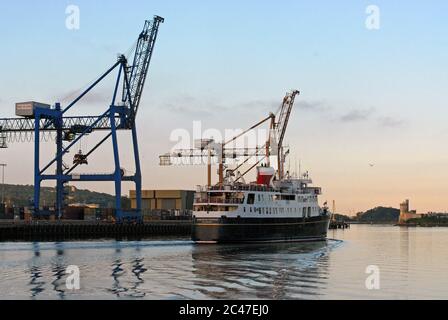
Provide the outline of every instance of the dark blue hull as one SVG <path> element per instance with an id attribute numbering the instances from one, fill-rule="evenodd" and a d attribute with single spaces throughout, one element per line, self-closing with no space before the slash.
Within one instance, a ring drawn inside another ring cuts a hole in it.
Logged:
<path id="1" fill-rule="evenodd" d="M 242 243 L 265 242 L 281 242 L 304 241 L 317 241 L 326 239 L 330 220 L 330 216 L 318 216 L 320 217 L 302 218 L 230 218 L 208 219 L 195 219 L 192 232 L 192 240 L 201 243 Z"/>

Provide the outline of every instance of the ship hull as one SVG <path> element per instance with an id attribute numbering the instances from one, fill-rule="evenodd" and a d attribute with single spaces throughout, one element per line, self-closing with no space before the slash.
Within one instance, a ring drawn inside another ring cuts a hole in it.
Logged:
<path id="1" fill-rule="evenodd" d="M 327 236 L 327 232 L 330 220 L 329 216 L 317 216 L 319 217 L 299 218 L 230 218 L 208 219 L 195 219 L 192 232 L 192 240 L 198 243 L 245 243 L 268 242 L 284 242 L 307 241 L 318 241 L 325 240 Z"/>

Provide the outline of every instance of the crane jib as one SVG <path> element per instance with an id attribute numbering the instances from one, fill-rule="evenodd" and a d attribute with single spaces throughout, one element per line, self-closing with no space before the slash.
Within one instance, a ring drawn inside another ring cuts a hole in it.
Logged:
<path id="1" fill-rule="evenodd" d="M 131 111 L 130 120 L 133 121 L 137 112 L 140 102 L 149 67 L 157 36 L 160 23 L 164 23 L 164 19 L 158 16 L 155 16 L 153 22 L 145 21 L 144 29 L 140 34 L 136 47 L 136 49 L 132 65 L 125 68 L 127 75 L 128 81 L 124 83 L 122 101 L 125 102 Z"/>

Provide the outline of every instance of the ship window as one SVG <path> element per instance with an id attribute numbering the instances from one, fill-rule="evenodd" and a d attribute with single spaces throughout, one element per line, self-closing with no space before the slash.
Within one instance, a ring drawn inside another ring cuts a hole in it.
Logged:
<path id="1" fill-rule="evenodd" d="M 248 195 L 247 204 L 254 204 L 255 200 L 255 194 L 251 193 L 249 194 Z"/>
<path id="2" fill-rule="evenodd" d="M 308 207 L 308 217 L 312 216 L 311 215 L 311 207 Z"/>
<path id="3" fill-rule="evenodd" d="M 243 211 L 246 212 L 246 207 L 243 207 Z"/>
<path id="4" fill-rule="evenodd" d="M 306 209 L 304 206 L 302 210 L 303 216 L 307 215 L 306 214 Z"/>

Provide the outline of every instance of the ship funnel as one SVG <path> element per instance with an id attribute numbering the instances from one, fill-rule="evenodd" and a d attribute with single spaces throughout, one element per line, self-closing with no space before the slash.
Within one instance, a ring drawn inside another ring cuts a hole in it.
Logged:
<path id="1" fill-rule="evenodd" d="M 271 185 L 273 178 L 275 174 L 275 169 L 271 167 L 269 167 L 259 166 L 261 167 L 257 167 L 257 184 L 269 186 Z"/>

